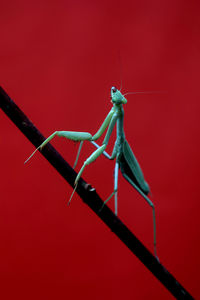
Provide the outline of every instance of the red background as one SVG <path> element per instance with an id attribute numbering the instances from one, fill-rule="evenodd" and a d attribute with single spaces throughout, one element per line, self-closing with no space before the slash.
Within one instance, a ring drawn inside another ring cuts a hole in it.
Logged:
<path id="1" fill-rule="evenodd" d="M 122 76 L 123 92 L 140 91 L 166 91 L 166 94 L 127 96 L 128 102 L 125 107 L 125 128 L 126 136 L 140 163 L 153 194 L 152 199 L 156 205 L 158 250 L 160 260 L 166 267 L 194 297 L 200 296 L 198 271 L 200 260 L 199 229 L 199 145 L 199 114 L 200 110 L 199 91 L 199 1 L 189 1 L 93 1 L 9 1 L 1 4 L 0 23 L 1 52 L 0 57 L 0 84 L 41 131 L 46 136 L 57 130 L 68 130 L 96 132 L 111 107 L 110 98 L 110 89 L 112 85 L 119 87 Z M 1 111 L 0 114 L 0 154 L 1 174 L 0 205 L 0 299 L 122 299 L 174 299 L 171 295 L 136 258 L 81 201 L 76 194 L 69 209 L 66 205 L 72 191 L 68 185 L 39 153 L 25 167 L 23 163 L 34 149 L 32 145 Z M 152 210 L 130 185 L 119 175 L 119 216 L 152 252 Z M 101 157 L 84 171 L 83 177 L 92 184 L 104 200 L 113 190 L 113 163 Z M 57 138 L 52 143 L 72 165 L 77 147 L 73 142 Z M 94 148 L 86 142 L 77 169 Z M 112 151 L 113 138 L 107 151 Z M 114 207 L 112 199 L 108 206 Z"/>

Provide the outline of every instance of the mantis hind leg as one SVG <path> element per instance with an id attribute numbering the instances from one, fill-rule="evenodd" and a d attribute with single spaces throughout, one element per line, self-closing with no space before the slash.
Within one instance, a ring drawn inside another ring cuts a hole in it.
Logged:
<path id="1" fill-rule="evenodd" d="M 115 165 L 114 176 L 114 190 L 110 196 L 105 200 L 103 206 L 102 205 L 102 209 L 104 205 L 114 196 L 115 196 L 115 215 L 119 214 L 118 213 L 118 199 L 117 195 L 118 189 L 118 178 L 119 168 L 119 164 L 117 161 Z"/>
<path id="2" fill-rule="evenodd" d="M 151 200 L 145 195 L 131 179 L 124 173 L 122 173 L 122 174 L 127 181 L 134 187 L 147 202 L 151 207 L 152 208 L 153 218 L 153 227 L 154 243 L 154 253 L 156 258 L 158 259 L 157 254 L 157 248 L 156 231 L 156 222 L 155 211 L 155 207 Z"/>

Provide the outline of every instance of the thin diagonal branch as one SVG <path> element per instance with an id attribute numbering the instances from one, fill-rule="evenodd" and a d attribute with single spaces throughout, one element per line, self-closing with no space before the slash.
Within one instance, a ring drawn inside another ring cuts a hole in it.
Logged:
<path id="1" fill-rule="evenodd" d="M 153 255 L 149 251 L 135 236 L 115 214 L 105 205 L 103 209 L 101 210 L 103 202 L 94 189 L 81 178 L 76 191 L 82 199 L 93 211 L 110 229 L 138 258 L 152 273 L 177 299 L 194 299 L 184 288 Z M 45 138 L 27 117 L 11 99 L 0 86 L 0 107 L 20 130 L 31 142 L 37 148 L 45 139 Z M 50 144 L 47 144 L 43 149 L 41 153 L 68 183 L 73 187 L 75 178 L 77 174 L 74 170 Z"/>

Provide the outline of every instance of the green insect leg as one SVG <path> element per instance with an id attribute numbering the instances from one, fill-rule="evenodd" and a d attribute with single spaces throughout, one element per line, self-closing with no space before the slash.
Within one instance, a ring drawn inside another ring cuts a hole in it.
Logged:
<path id="1" fill-rule="evenodd" d="M 119 214 L 118 213 L 118 199 L 117 195 L 118 187 L 118 177 L 119 169 L 119 165 L 118 161 L 115 165 L 114 178 L 114 190 L 110 196 L 105 200 L 103 205 L 101 209 L 102 209 L 107 202 L 115 195 L 115 215 Z"/>
<path id="2" fill-rule="evenodd" d="M 76 166 L 80 155 L 81 150 L 83 145 L 83 141 L 81 141 L 79 147 L 75 161 L 73 166 L 74 170 Z"/>
<path id="3" fill-rule="evenodd" d="M 74 194 L 76 190 L 78 183 L 79 180 L 86 166 L 90 164 L 96 160 L 104 151 L 106 147 L 106 145 L 103 145 L 100 147 L 89 156 L 84 163 L 75 180 L 75 186 L 70 198 L 68 202 L 68 206 L 69 205 Z"/>
<path id="4" fill-rule="evenodd" d="M 106 147 L 106 145 L 103 145 L 100 147 L 89 156 L 89 158 L 87 158 L 78 174 L 75 180 L 75 185 L 77 184 L 86 166 L 90 164 L 96 160 L 104 151 Z"/>
<path id="5" fill-rule="evenodd" d="M 75 141 L 79 141 L 90 140 L 92 139 L 92 135 L 89 133 L 85 132 L 81 132 L 65 131 L 56 131 L 46 139 L 31 155 L 25 162 L 26 164 L 30 159 L 34 154 L 35 154 L 37 150 L 40 150 L 56 136 L 63 137 L 64 137 L 71 140 Z"/>
<path id="6" fill-rule="evenodd" d="M 151 200 L 141 191 L 138 187 L 127 175 L 123 173 L 124 178 L 134 187 L 147 202 L 151 207 L 152 208 L 153 218 L 153 227 L 154 243 L 154 253 L 156 258 L 158 258 L 157 255 L 157 250 L 156 233 L 156 222 L 155 211 L 155 207 Z"/>

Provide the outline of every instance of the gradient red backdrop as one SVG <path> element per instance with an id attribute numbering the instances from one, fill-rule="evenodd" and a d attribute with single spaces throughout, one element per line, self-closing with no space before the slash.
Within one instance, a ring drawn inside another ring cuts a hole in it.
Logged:
<path id="1" fill-rule="evenodd" d="M 41 131 L 46 137 L 55 130 L 96 131 L 110 109 L 110 89 L 113 85 L 119 87 L 122 76 L 123 92 L 140 91 L 166 91 L 166 94 L 127 96 L 128 102 L 125 107 L 125 128 L 126 136 L 143 169 L 146 179 L 150 184 L 156 209 L 157 223 L 158 252 L 160 260 L 166 267 L 196 299 L 200 297 L 198 268 L 200 263 L 199 226 L 199 164 L 200 129 L 199 122 L 200 105 L 199 80 L 200 66 L 199 51 L 199 1 L 189 1 L 94 1 L 10 1 L 1 5 L 0 24 L 1 53 L 0 58 L 0 84 Z M 69 208 L 66 204 L 72 190 L 58 174 L 39 153 L 25 167 L 23 163 L 35 148 L 1 111 L 0 112 L 0 152 L 1 178 L 0 203 L 0 299 L 174 299 L 170 294 L 135 257 L 82 202 L 76 194 Z M 133 231 L 149 249 L 153 252 L 152 212 L 146 203 L 120 175 L 119 180 L 119 216 Z M 101 157 L 85 170 L 83 177 L 92 184 L 104 200 L 113 190 L 113 163 Z M 56 138 L 52 143 L 69 162 L 73 163 L 77 146 L 72 142 Z M 95 149 L 86 142 L 77 169 L 81 168 L 81 162 Z M 108 151 L 112 151 L 113 139 Z M 113 209 L 113 200 L 108 204 Z"/>

